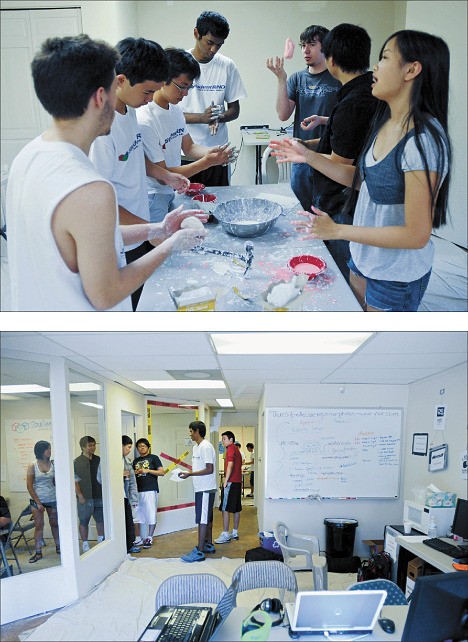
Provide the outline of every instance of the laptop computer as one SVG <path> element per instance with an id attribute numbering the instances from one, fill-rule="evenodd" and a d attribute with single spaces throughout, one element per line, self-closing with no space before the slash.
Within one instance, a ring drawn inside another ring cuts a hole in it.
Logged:
<path id="1" fill-rule="evenodd" d="M 153 642 L 178 641 L 183 640 L 187 642 L 208 642 L 236 605 L 236 594 L 238 579 L 235 579 L 215 608 L 203 605 L 161 606 L 151 620 L 137 642 Z"/>
<path id="2" fill-rule="evenodd" d="M 286 603 L 286 610 L 292 631 L 300 634 L 311 633 L 343 634 L 354 633 L 365 634 L 373 631 L 387 594 L 384 590 L 358 590 L 354 591 L 321 591 L 299 592 L 296 597 L 296 603 Z"/>

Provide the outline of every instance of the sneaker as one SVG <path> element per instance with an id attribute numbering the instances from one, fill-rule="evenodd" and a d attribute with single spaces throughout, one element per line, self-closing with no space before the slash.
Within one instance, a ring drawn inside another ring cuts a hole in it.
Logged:
<path id="1" fill-rule="evenodd" d="M 142 546 L 143 544 L 143 540 L 139 537 L 133 542 L 134 546 Z"/>
<path id="2" fill-rule="evenodd" d="M 215 543 L 220 544 L 227 543 L 231 541 L 231 536 L 229 532 L 223 531 L 219 537 L 215 540 L 214 539 Z"/>
<path id="3" fill-rule="evenodd" d="M 141 548 L 136 546 L 134 546 L 127 552 L 130 553 L 139 553 L 141 552 Z"/>
<path id="4" fill-rule="evenodd" d="M 129 553 L 127 553 L 126 558 L 127 560 L 132 561 L 136 561 L 137 559 L 137 558 L 133 556 Z"/>
<path id="5" fill-rule="evenodd" d="M 211 543 L 205 542 L 204 548 L 203 549 L 203 553 L 209 553 L 209 554 L 217 552 L 213 544 Z"/>
<path id="6" fill-rule="evenodd" d="M 231 539 L 235 540 L 239 540 L 239 538 L 238 531 L 233 529 L 230 534 L 231 538 Z"/>
<path id="7" fill-rule="evenodd" d="M 152 544 L 152 538 L 146 538 L 143 542 L 142 547 L 143 545 L 143 548 L 147 549 L 151 548 Z"/>
<path id="8" fill-rule="evenodd" d="M 82 546 L 82 552 L 84 553 L 90 550 L 90 546 L 88 541 L 83 541 Z"/>
<path id="9" fill-rule="evenodd" d="M 181 560 L 188 563 L 204 561 L 206 559 L 204 554 L 201 550 L 200 552 L 197 547 L 194 547 L 194 549 L 185 555 L 181 556 Z"/>

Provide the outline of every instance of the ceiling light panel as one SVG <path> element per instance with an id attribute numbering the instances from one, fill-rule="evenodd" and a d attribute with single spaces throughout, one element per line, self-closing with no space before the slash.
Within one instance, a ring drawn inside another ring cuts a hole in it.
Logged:
<path id="1" fill-rule="evenodd" d="M 172 389 L 176 390 L 201 389 L 225 389 L 226 387 L 224 382 L 219 380 L 164 380 L 160 381 L 134 381 L 134 383 L 144 388 L 151 389 Z"/>
<path id="2" fill-rule="evenodd" d="M 351 354 L 367 340 L 371 337 L 373 333 L 365 332 L 278 332 L 260 332 L 258 333 L 212 333 L 211 337 L 217 353 L 221 355 L 226 354 L 238 355 L 243 354 L 265 354 L 269 355 L 278 354 Z"/>

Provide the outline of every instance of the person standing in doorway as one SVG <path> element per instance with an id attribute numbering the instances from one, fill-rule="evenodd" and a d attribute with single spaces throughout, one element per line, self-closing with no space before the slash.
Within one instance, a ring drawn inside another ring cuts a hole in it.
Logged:
<path id="1" fill-rule="evenodd" d="M 278 78 L 277 90 L 276 109 L 280 121 L 287 121 L 294 113 L 293 137 L 303 140 L 320 137 L 324 132 L 327 118 L 337 102 L 338 92 L 342 85 L 340 81 L 334 78 L 328 70 L 322 47 L 322 42 L 329 30 L 319 25 L 310 25 L 300 35 L 300 45 L 306 68 L 294 73 L 288 78 L 285 70 L 283 57 L 267 58 L 266 67 Z M 312 203 L 311 167 L 300 163 L 293 163 L 291 174 L 291 188 L 304 209 L 309 210 Z M 315 124 L 314 134 L 310 132 L 312 120 Z"/>
<path id="2" fill-rule="evenodd" d="M 165 474 L 161 461 L 156 455 L 150 454 L 150 442 L 145 438 L 139 438 L 135 444 L 140 456 L 133 461 L 133 467 L 136 476 L 138 491 L 138 504 L 136 521 L 139 526 L 139 534 L 143 524 L 148 530 L 143 535 L 143 548 L 148 549 L 152 546 L 154 532 L 157 521 L 158 493 L 159 493 L 158 476 L 164 476 Z"/>
<path id="3" fill-rule="evenodd" d="M 199 15 L 194 29 L 195 45 L 190 52 L 200 65 L 201 74 L 194 84 L 194 89 L 185 96 L 181 103 L 189 133 L 194 143 L 205 147 L 222 146 L 228 144 L 228 130 L 227 123 L 238 118 L 240 114 L 239 100 L 248 96 L 235 63 L 229 58 L 220 54 L 219 50 L 229 35 L 230 27 L 225 17 L 214 11 L 204 11 Z M 200 182 L 207 186 L 229 186 L 229 177 L 228 166 L 216 165 L 191 176 L 192 182 Z"/>
<path id="4" fill-rule="evenodd" d="M 251 466 L 250 479 L 250 493 L 246 497 L 250 498 L 254 498 L 254 475 L 255 471 L 254 467 L 255 463 L 254 448 L 254 444 L 250 442 L 245 445 L 250 455 L 250 461 L 246 462 L 246 466 Z"/>
<path id="5" fill-rule="evenodd" d="M 82 540 L 82 552 L 84 553 L 90 550 L 90 546 L 88 541 L 89 523 L 92 515 L 95 521 L 97 534 L 97 542 L 99 543 L 104 540 L 104 524 L 102 494 L 102 485 L 98 480 L 98 471 L 100 464 L 100 457 L 94 454 L 96 449 L 96 440 L 91 436 L 83 436 L 79 442 L 82 452 L 74 461 L 74 473 L 75 489 L 78 505 L 79 529 Z"/>
<path id="6" fill-rule="evenodd" d="M 133 442 L 129 436 L 123 434 L 122 440 L 123 477 L 124 487 L 124 501 L 127 553 L 129 554 L 141 552 L 141 548 L 135 545 L 135 528 L 133 520 L 132 509 L 137 510 L 139 497 L 136 479 L 132 464 L 128 456 L 131 450 Z"/>
<path id="7" fill-rule="evenodd" d="M 241 498 L 242 474 L 242 460 L 239 448 L 235 444 L 235 435 L 231 431 L 227 431 L 222 434 L 222 441 L 223 445 L 226 449 L 226 455 L 224 465 L 224 482 L 221 491 L 221 501 L 219 509 L 223 514 L 223 532 L 214 542 L 220 544 L 227 543 L 233 539 L 239 540 L 238 529 L 242 509 Z M 229 533 L 230 514 L 233 513 L 233 529 Z"/>
<path id="8" fill-rule="evenodd" d="M 179 472 L 179 477 L 183 479 L 192 478 L 195 495 L 195 520 L 198 525 L 198 543 L 193 550 L 182 556 L 181 560 L 189 563 L 203 561 L 206 553 L 215 553 L 215 548 L 212 542 L 213 508 L 217 487 L 215 465 L 216 453 L 211 443 L 205 439 L 206 429 L 204 422 L 194 421 L 189 424 L 190 437 L 195 443 L 192 454 L 192 472 Z"/>

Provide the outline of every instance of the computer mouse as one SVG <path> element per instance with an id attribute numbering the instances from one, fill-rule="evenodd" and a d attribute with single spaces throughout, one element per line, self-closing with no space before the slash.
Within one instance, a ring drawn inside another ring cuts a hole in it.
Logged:
<path id="1" fill-rule="evenodd" d="M 393 620 L 386 618 L 379 618 L 378 621 L 380 626 L 386 633 L 391 634 L 395 632 L 395 624 Z"/>

